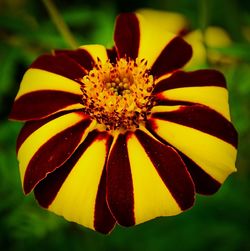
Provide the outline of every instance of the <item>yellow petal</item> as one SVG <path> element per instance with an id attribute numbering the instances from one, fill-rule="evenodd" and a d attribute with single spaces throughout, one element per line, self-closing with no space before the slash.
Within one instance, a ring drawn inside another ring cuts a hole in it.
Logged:
<path id="1" fill-rule="evenodd" d="M 173 12 L 163 11 L 151 9 L 145 9 L 140 9 L 135 12 L 138 13 L 145 17 L 154 27 L 162 26 L 160 27 L 167 31 L 175 34 L 179 34 L 182 30 L 186 29 L 188 25 L 188 21 L 187 20 L 184 16 L 178 13 Z"/>

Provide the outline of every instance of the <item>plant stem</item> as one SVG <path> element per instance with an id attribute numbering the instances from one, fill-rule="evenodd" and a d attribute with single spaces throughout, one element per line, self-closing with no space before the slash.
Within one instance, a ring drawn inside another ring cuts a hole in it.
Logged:
<path id="1" fill-rule="evenodd" d="M 208 47 L 205 38 L 205 33 L 207 26 L 208 28 L 209 18 L 209 12 L 210 8 L 209 1 L 207 0 L 200 0 L 199 3 L 200 19 L 199 18 L 200 24 L 200 26 L 199 24 L 202 34 L 202 38 L 203 36 L 202 42 L 206 50 L 206 62 L 208 65 Z"/>
<path id="2" fill-rule="evenodd" d="M 61 34 L 64 39 L 69 46 L 73 49 L 77 48 L 78 46 L 78 45 L 74 37 L 70 31 L 68 27 L 61 16 L 59 12 L 54 4 L 52 0 L 42 0 L 50 16 L 56 27 Z"/>
<path id="3" fill-rule="evenodd" d="M 200 0 L 199 3 L 199 9 L 200 13 L 199 18 L 200 25 L 199 25 L 201 30 L 203 31 L 207 28 L 209 20 L 209 14 L 210 6 L 209 1 L 205 0 Z"/>

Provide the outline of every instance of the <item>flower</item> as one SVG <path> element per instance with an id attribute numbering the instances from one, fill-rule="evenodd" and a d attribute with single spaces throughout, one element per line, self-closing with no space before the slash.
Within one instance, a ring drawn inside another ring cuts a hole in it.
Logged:
<path id="1" fill-rule="evenodd" d="M 226 82 L 222 74 L 215 70 L 199 70 L 191 72 L 185 72 L 181 69 L 192 56 L 192 47 L 181 38 L 154 25 L 138 13 L 126 13 L 117 17 L 114 35 L 115 46 L 110 50 L 101 45 L 85 45 L 76 50 L 55 50 L 50 54 L 42 55 L 32 63 L 23 78 L 10 115 L 11 119 L 26 122 L 17 140 L 17 153 L 24 193 L 28 194 L 34 190 L 35 197 L 41 206 L 69 220 L 103 233 L 109 233 L 117 223 L 123 226 L 132 226 L 160 216 L 176 215 L 192 207 L 196 193 L 209 195 L 215 193 L 230 173 L 235 171 L 235 163 L 237 143 L 237 134 L 230 120 Z"/>

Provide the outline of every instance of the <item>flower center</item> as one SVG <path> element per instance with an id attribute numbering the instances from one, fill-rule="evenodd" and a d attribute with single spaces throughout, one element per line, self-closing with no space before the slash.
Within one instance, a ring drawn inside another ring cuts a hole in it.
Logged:
<path id="1" fill-rule="evenodd" d="M 84 112 L 88 114 L 100 124 L 104 125 L 106 130 L 125 129 L 134 129 L 139 127 L 139 124 L 144 123 L 153 105 L 153 98 L 151 94 L 154 86 L 153 76 L 149 74 L 147 67 L 147 62 L 144 60 L 134 60 L 121 58 L 114 64 L 108 61 L 103 63 L 99 60 L 97 64 L 82 80 L 83 85 L 82 86 Z"/>

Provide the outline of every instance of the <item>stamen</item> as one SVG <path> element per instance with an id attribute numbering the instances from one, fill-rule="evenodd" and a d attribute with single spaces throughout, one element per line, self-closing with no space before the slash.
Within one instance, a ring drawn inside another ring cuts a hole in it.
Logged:
<path id="1" fill-rule="evenodd" d="M 84 111 L 99 123 L 105 126 L 106 130 L 127 129 L 136 129 L 140 124 L 145 122 L 146 117 L 150 112 L 153 105 L 153 98 L 151 94 L 154 86 L 153 76 L 149 74 L 146 60 L 134 60 L 121 58 L 116 64 L 113 64 L 108 61 L 104 63 L 98 60 L 97 64 L 82 80 L 83 103 Z"/>

